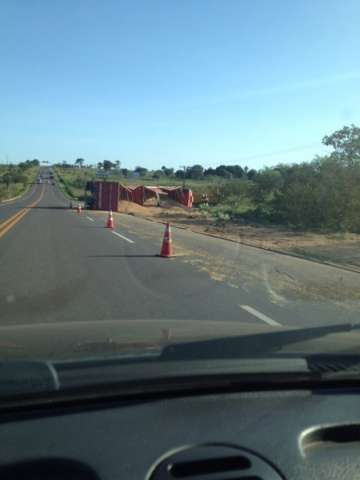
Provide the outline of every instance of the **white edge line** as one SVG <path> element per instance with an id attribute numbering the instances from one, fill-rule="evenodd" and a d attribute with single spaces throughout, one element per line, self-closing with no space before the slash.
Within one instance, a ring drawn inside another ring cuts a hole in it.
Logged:
<path id="1" fill-rule="evenodd" d="M 126 241 L 132 244 L 136 243 L 132 240 L 116 232 L 112 231 L 113 234 L 116 235 Z"/>
<path id="2" fill-rule="evenodd" d="M 250 306 L 246 305 L 240 305 L 240 307 L 249 313 L 268 324 L 272 326 L 280 327 L 282 325 L 281 324 L 267 316 L 258 311 Z"/>
<path id="3" fill-rule="evenodd" d="M 93 222 L 94 222 L 94 219 L 88 216 L 86 216 L 87 219 Z"/>

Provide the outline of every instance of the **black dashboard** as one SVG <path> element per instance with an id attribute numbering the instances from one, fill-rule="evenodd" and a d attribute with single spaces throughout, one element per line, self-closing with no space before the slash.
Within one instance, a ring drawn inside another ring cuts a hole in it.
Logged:
<path id="1" fill-rule="evenodd" d="M 255 480 L 271 478 L 304 479 L 351 479 L 360 477 L 360 405 L 358 392 L 341 390 L 316 391 L 292 390 L 215 394 L 158 399 L 150 401 L 104 404 L 77 411 L 44 409 L 27 415 L 7 413 L 1 417 L 0 440 L 0 479 L 68 479 L 95 480 L 171 478 L 175 480 L 231 480 Z"/>

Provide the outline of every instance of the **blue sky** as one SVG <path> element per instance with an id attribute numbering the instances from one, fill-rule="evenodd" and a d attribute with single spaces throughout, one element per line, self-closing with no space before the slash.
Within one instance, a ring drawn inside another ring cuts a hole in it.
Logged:
<path id="1" fill-rule="evenodd" d="M 236 163 L 256 168 L 281 162 L 297 162 L 312 159 L 314 155 L 326 152 L 320 138 L 346 124 L 360 124 L 360 37 L 358 27 L 360 4 L 359 0 L 303 0 L 296 2 L 285 0 L 61 0 L 0 0 L 1 15 L 0 44 L 0 160 L 16 162 L 35 157 L 52 162 L 73 161 L 80 156 L 91 164 L 106 159 L 121 161 L 122 166 L 131 168 L 137 165 L 153 168 L 201 163 L 206 166 Z"/>

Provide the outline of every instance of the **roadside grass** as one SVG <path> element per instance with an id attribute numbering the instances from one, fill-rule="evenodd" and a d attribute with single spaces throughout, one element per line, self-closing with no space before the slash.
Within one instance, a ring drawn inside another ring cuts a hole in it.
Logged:
<path id="1" fill-rule="evenodd" d="M 203 205 L 199 205 L 199 209 L 205 217 L 212 217 L 218 220 L 223 222 L 240 220 L 244 215 L 254 210 L 255 206 L 253 204 L 250 200 L 245 198 L 246 199 L 240 199 L 236 202 L 225 203 L 220 203 L 216 205 L 211 205 L 207 206 Z"/>
<path id="2" fill-rule="evenodd" d="M 60 189 L 67 198 L 80 201 L 84 200 L 86 183 L 89 181 L 95 180 L 95 173 L 91 169 L 87 169 L 69 168 L 64 169 L 57 167 L 53 169 L 54 173 L 55 179 Z"/>
<path id="3" fill-rule="evenodd" d="M 0 165 L 0 202 L 6 200 L 23 195 L 30 187 L 35 181 L 38 174 L 38 167 L 34 167 L 26 169 L 22 172 L 24 176 L 24 182 L 11 182 L 8 186 L 4 183 L 1 180 L 4 175 L 9 172 L 9 168 L 5 165 Z"/>
<path id="4" fill-rule="evenodd" d="M 69 186 L 68 180 L 65 179 L 63 175 L 58 172 L 57 169 L 54 169 L 54 179 L 56 182 L 59 188 L 66 198 L 71 199 L 77 200 L 78 199 L 77 194 L 77 192 Z"/>
<path id="5" fill-rule="evenodd" d="M 25 184 L 21 183 L 11 183 L 8 188 L 5 184 L 0 185 L 0 201 L 2 201 L 10 199 L 19 196 L 26 191 Z"/>

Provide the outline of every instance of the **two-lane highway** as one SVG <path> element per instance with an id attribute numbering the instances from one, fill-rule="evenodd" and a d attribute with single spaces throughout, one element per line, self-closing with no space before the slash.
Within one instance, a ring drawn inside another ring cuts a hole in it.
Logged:
<path id="1" fill-rule="evenodd" d="M 41 200 L 44 193 L 44 188 L 42 188 L 39 193 L 34 185 L 33 188 L 26 194 L 22 197 L 18 199 L 12 201 L 6 202 L 0 205 L 0 238 L 4 236 L 10 230 L 28 214 L 29 214 L 31 209 L 35 207 Z"/>
<path id="2" fill-rule="evenodd" d="M 284 256 L 274 254 L 177 229 L 173 230 L 175 246 L 179 255 L 173 259 L 158 258 L 164 226 L 126 215 L 115 215 L 115 231 L 104 228 L 107 213 L 85 211 L 80 215 L 68 208 L 69 204 L 57 187 L 46 183 L 34 186 L 25 197 L 8 205 L 1 205 L 2 217 L 0 221 L 0 325 L 6 325 L 63 322 L 111 320 L 162 319 L 232 321 L 248 325 L 256 330 L 260 325 L 275 329 L 333 324 L 357 320 L 359 314 L 358 275 Z M 17 221 L 4 224 L 20 211 L 27 212 Z"/>
<path id="3" fill-rule="evenodd" d="M 0 304 L 1 324 L 117 319 L 152 319 L 156 318 L 201 320 L 246 319 L 252 322 L 262 322 L 239 308 L 239 292 L 231 287 L 217 283 L 205 272 L 200 271 L 179 259 L 168 260 L 157 257 L 161 237 L 156 247 L 145 239 L 126 232 L 110 231 L 85 212 L 80 215 L 68 209 L 68 203 L 56 187 L 46 184 L 37 186 L 34 193 L 35 198 L 40 198 L 37 204 L 30 206 L 28 214 L 1 238 L 0 264 L 2 273 L 0 281 L 1 300 Z"/>

